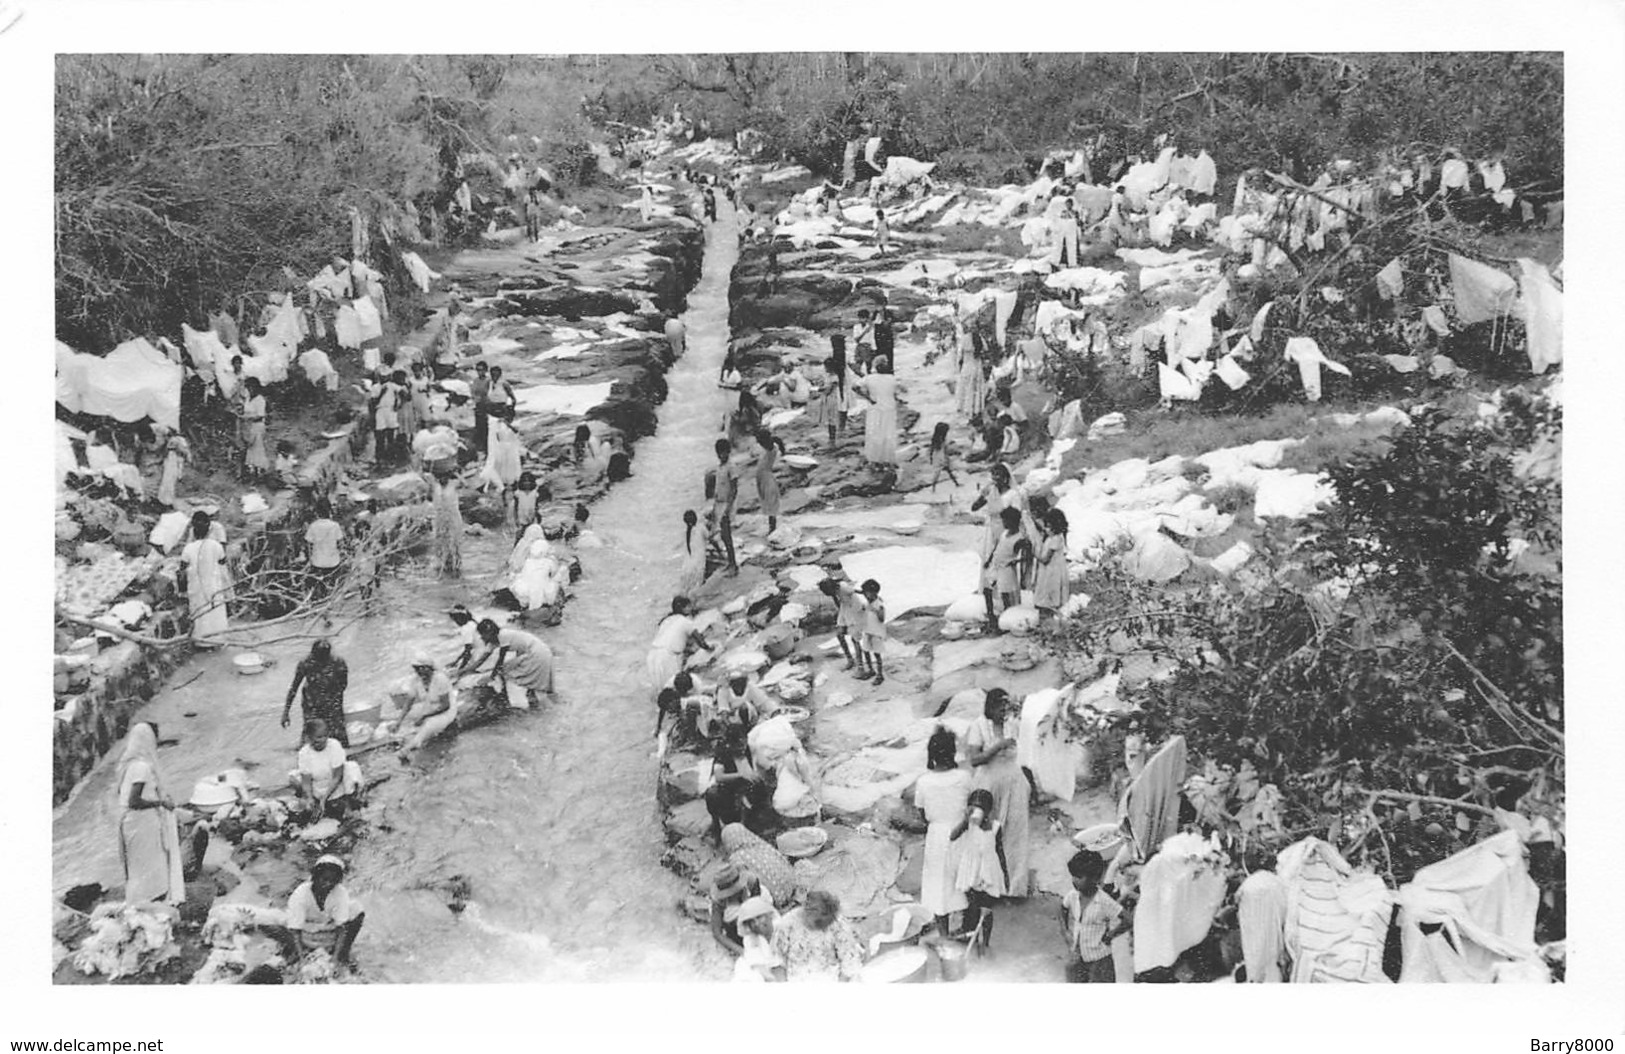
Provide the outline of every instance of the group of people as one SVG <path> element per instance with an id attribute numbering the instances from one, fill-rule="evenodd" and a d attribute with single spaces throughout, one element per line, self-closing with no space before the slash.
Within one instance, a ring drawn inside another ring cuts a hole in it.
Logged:
<path id="1" fill-rule="evenodd" d="M 1052 621 L 1070 600 L 1070 573 L 1067 557 L 1067 520 L 1065 514 L 1042 497 L 1029 498 L 1014 482 L 1007 465 L 996 462 L 971 509 L 984 512 L 981 583 L 990 633 L 999 631 L 999 614 L 1022 603 L 1024 590 L 1032 592 L 1032 603 L 1043 621 Z"/>
<path id="2" fill-rule="evenodd" d="M 187 900 L 186 882 L 200 872 L 209 839 L 208 825 L 197 822 L 201 815 L 176 799 L 158 758 L 159 726 L 151 721 L 131 725 L 120 760 L 115 805 L 119 854 L 124 880 L 125 904 L 138 907 L 163 905 L 176 909 Z M 352 949 L 365 915 L 343 884 L 346 866 L 337 856 L 323 855 L 312 865 L 308 878 L 293 889 L 286 902 L 286 924 L 271 931 L 294 960 L 321 950 L 341 968 L 350 963 Z M 324 721 L 313 717 L 307 724 L 308 737 L 299 754 L 299 787 L 314 816 L 340 815 L 358 792 L 355 763 L 345 761 L 342 745 L 328 736 Z M 280 982 L 282 972 L 266 967 L 243 978 L 249 983 Z M 183 818 L 192 835 L 183 841 L 181 834 Z"/>

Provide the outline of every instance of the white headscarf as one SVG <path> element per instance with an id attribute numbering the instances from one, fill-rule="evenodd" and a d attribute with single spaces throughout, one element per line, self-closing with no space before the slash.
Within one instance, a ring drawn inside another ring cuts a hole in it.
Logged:
<path id="1" fill-rule="evenodd" d="M 145 762 L 151 774 L 146 782 L 149 798 L 161 797 L 163 793 L 162 776 L 157 757 L 157 736 L 154 727 L 149 722 L 141 722 L 131 726 L 120 762 L 120 776 L 117 792 L 119 798 L 118 805 L 121 810 L 128 807 L 128 773 L 132 763 L 138 761 Z"/>

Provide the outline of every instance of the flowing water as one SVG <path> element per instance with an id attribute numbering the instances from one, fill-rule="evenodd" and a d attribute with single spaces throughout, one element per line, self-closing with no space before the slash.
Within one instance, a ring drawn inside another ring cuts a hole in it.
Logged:
<path id="1" fill-rule="evenodd" d="M 727 965 L 706 932 L 677 912 L 688 885 L 658 864 L 665 843 L 655 802 L 654 713 L 643 665 L 647 646 L 676 586 L 682 510 L 698 506 L 724 399 L 714 380 L 727 345 L 729 277 L 737 252 L 731 212 L 710 227 L 701 280 L 689 297 L 687 354 L 670 372 L 658 435 L 639 443 L 632 476 L 594 507 L 590 526 L 604 547 L 581 549 L 583 576 L 560 626 L 540 631 L 555 652 L 557 698 L 539 710 L 464 733 L 374 790 L 375 826 L 353 853 L 351 885 L 366 904 L 368 922 L 357 952 L 368 979 L 386 981 L 670 980 L 726 976 Z M 143 712 L 183 741 L 161 755 L 172 790 L 180 798 L 193 780 L 239 761 L 262 765 L 261 784 L 280 783 L 276 766 L 291 765 L 293 733 L 277 725 L 288 675 L 304 644 L 262 649 L 281 664 L 269 676 L 235 678 L 227 656 L 205 657 L 196 682 L 164 693 Z M 375 697 L 405 674 L 410 651 L 428 645 L 447 658 L 455 652 L 443 610 L 459 600 L 478 608 L 494 586 L 512 538 L 504 533 L 465 543 L 465 578 L 448 584 L 409 568 L 384 589 L 385 614 L 338 633 L 335 648 L 351 665 L 351 697 Z M 55 889 L 80 881 L 119 879 L 110 803 L 114 766 L 111 757 L 55 816 Z M 444 891 L 454 883 L 467 892 L 467 908 L 453 914 Z M 373 753 L 368 770 L 394 771 L 395 760 Z"/>

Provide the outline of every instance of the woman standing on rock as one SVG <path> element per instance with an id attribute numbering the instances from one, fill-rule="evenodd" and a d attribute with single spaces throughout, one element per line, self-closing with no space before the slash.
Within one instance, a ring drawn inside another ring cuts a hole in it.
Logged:
<path id="1" fill-rule="evenodd" d="M 1037 553 L 1037 570 L 1034 591 L 1034 603 L 1043 618 L 1054 619 L 1067 604 L 1070 593 L 1068 572 L 1066 535 L 1068 528 L 1066 517 L 1060 509 L 1050 509 L 1043 521 L 1043 537 Z"/>
<path id="2" fill-rule="evenodd" d="M 490 412 L 488 426 L 488 447 L 487 460 L 480 476 L 481 489 L 492 486 L 505 496 L 521 475 L 521 458 L 522 446 L 519 438 L 509 423 L 513 412 L 507 406 L 494 406 Z"/>
<path id="3" fill-rule="evenodd" d="M 1020 600 L 1020 570 L 1021 558 L 1019 546 L 1025 539 L 1022 533 L 1022 516 L 1019 507 L 1007 505 L 999 512 L 1003 530 L 985 556 L 983 562 L 983 580 L 990 583 L 991 594 L 996 597 L 1001 611 L 1016 606 Z"/>
<path id="4" fill-rule="evenodd" d="M 432 493 L 433 521 L 433 566 L 441 577 L 459 577 L 461 573 L 461 543 L 464 526 L 460 510 L 456 477 L 448 473 L 436 475 Z"/>
<path id="5" fill-rule="evenodd" d="M 191 458 L 190 445 L 185 437 L 177 434 L 168 438 L 165 448 L 165 452 L 157 494 L 159 502 L 169 506 L 174 506 L 176 502 L 176 491 L 185 465 Z"/>
<path id="6" fill-rule="evenodd" d="M 975 335 L 962 319 L 955 322 L 956 361 L 956 410 L 968 419 L 977 418 L 982 412 L 985 401 L 985 387 L 983 365 L 977 350 Z"/>
<path id="7" fill-rule="evenodd" d="M 142 722 L 131 727 L 121 761 L 117 796 L 119 849 L 125 884 L 125 904 L 142 907 L 157 901 L 177 906 L 186 899 L 174 802 L 165 791 L 157 756 L 158 730 L 155 724 Z"/>
<path id="8" fill-rule="evenodd" d="M 191 525 L 193 539 L 182 549 L 181 560 L 187 576 L 186 588 L 194 643 L 200 647 L 218 647 L 220 642 L 214 638 L 228 629 L 226 600 L 230 587 L 224 545 L 212 535 L 210 515 L 200 511 L 193 514 Z"/>
<path id="9" fill-rule="evenodd" d="M 245 447 L 244 460 L 244 478 L 251 481 L 270 469 L 270 462 L 265 444 L 267 408 L 262 386 L 259 378 L 249 377 L 244 382 L 245 400 L 241 411 L 242 429 Z"/>
<path id="10" fill-rule="evenodd" d="M 838 437 L 844 437 L 848 405 L 845 373 L 839 360 L 832 356 L 824 360 L 823 366 L 826 378 L 824 387 L 812 404 L 815 414 L 814 424 L 823 423 L 827 429 L 830 450 L 835 450 Z"/>
<path id="11" fill-rule="evenodd" d="M 684 510 L 683 519 L 685 526 L 683 560 L 678 586 L 679 593 L 686 596 L 698 588 L 706 578 L 707 563 L 708 525 L 700 519 L 694 510 Z"/>
<path id="12" fill-rule="evenodd" d="M 785 444 L 766 428 L 758 428 L 753 436 L 761 449 L 755 470 L 755 479 L 762 513 L 767 519 L 769 536 L 775 531 L 780 510 L 780 488 L 773 471 L 779 455 L 785 452 Z"/>
<path id="13" fill-rule="evenodd" d="M 866 418 L 864 456 L 866 461 L 875 464 L 897 464 L 897 382 L 892 373 L 890 360 L 883 356 L 877 356 L 872 363 L 872 372 L 854 383 L 872 403 Z"/>
<path id="14" fill-rule="evenodd" d="M 946 935 L 948 928 L 948 916 L 967 908 L 968 900 L 957 886 L 957 861 L 951 834 L 966 816 L 969 794 L 972 789 L 971 774 L 957 767 L 955 735 L 945 728 L 940 728 L 929 737 L 927 748 L 927 771 L 918 778 L 913 789 L 914 804 L 923 811 L 928 825 L 923 854 L 920 903 L 935 916 L 939 929 Z"/>
<path id="15" fill-rule="evenodd" d="M 994 801 L 993 819 L 1001 825 L 1003 851 L 1008 879 L 1008 896 L 1022 898 L 1028 896 L 1028 869 L 1029 813 L 1031 786 L 1025 773 L 1015 758 L 1016 741 L 1014 735 L 1015 714 L 1007 692 L 996 687 L 985 692 L 983 716 L 971 724 L 965 735 L 974 788 L 991 791 Z"/>

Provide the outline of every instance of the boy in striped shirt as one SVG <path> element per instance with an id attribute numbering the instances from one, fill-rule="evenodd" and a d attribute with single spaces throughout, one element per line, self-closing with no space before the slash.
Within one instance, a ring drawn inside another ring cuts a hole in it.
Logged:
<path id="1" fill-rule="evenodd" d="M 1130 928 L 1132 918 L 1114 898 L 1099 886 L 1107 864 L 1098 853 L 1082 849 L 1067 862 L 1073 888 L 1062 901 L 1062 918 L 1072 958 L 1068 968 L 1068 979 L 1082 983 L 1115 983 L 1115 971 L 1110 942 Z"/>

